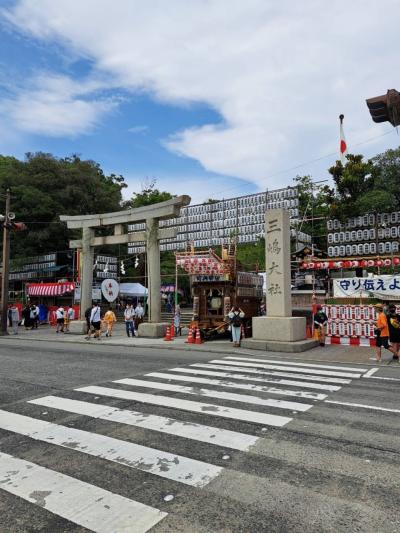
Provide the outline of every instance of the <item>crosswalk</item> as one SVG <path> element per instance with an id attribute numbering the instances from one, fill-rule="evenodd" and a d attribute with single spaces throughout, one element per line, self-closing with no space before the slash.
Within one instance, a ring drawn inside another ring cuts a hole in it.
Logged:
<path id="1" fill-rule="evenodd" d="M 28 411 L 23 414 L 9 410 L 0 410 L 0 429 L 58 449 L 65 449 L 80 456 L 99 459 L 144 476 L 144 483 L 170 483 L 173 489 L 188 487 L 195 491 L 210 491 L 227 477 L 230 467 L 223 463 L 234 454 L 264 454 L 266 432 L 282 430 L 294 421 L 329 401 L 329 397 L 365 374 L 368 368 L 293 362 L 267 358 L 236 355 L 145 374 L 139 377 L 125 377 L 105 384 L 83 386 L 68 392 L 35 398 L 26 402 Z M 79 471 L 75 477 L 0 451 L 0 489 L 42 508 L 77 525 L 99 532 L 147 532 L 169 518 L 164 503 L 150 505 L 140 490 L 131 498 L 81 480 Z M 65 424 L 66 416 L 73 415 L 89 420 L 90 431 Z"/>

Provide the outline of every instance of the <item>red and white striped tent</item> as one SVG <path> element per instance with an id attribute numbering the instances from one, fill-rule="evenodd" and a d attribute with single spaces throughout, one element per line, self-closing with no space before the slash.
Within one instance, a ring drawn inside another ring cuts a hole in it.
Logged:
<path id="1" fill-rule="evenodd" d="M 75 288 L 75 282 L 63 282 L 61 283 L 33 283 L 29 284 L 27 288 L 29 296 L 60 296 L 73 291 Z"/>

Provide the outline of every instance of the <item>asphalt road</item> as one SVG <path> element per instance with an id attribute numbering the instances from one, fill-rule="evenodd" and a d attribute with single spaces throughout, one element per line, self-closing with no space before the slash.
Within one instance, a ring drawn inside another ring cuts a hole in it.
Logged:
<path id="1" fill-rule="evenodd" d="M 113 347 L 92 343 L 88 346 L 0 339 L 0 532 L 155 532 L 398 532 L 400 528 L 400 365 L 395 364 L 376 369 L 366 366 L 292 361 L 262 353 L 256 356 Z"/>

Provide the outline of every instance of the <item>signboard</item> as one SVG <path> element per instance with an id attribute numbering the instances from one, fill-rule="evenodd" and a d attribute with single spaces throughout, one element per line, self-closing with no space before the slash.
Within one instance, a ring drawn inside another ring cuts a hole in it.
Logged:
<path id="1" fill-rule="evenodd" d="M 362 296 L 367 297 L 371 295 L 389 299 L 394 298 L 400 298 L 400 276 L 383 275 L 372 278 L 356 278 L 333 279 L 334 297 L 341 297 Z"/>
<path id="2" fill-rule="evenodd" d="M 101 301 L 102 296 L 102 292 L 100 287 L 93 287 L 92 290 L 92 301 Z M 76 283 L 74 294 L 74 300 L 79 302 L 80 301 L 81 293 L 81 289 L 80 284 Z"/>
<path id="3" fill-rule="evenodd" d="M 119 286 L 118 282 L 114 279 L 109 278 L 111 279 L 106 279 L 102 282 L 101 287 L 101 291 L 103 295 L 103 296 L 108 302 L 112 302 L 117 298 L 119 291 Z"/>

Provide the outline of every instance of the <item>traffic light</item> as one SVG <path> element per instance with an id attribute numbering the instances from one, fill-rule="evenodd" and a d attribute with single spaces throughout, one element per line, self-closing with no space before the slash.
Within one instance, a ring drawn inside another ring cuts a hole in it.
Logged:
<path id="1" fill-rule="evenodd" d="M 373 122 L 379 123 L 388 121 L 395 127 L 400 125 L 400 94 L 396 89 L 387 90 L 387 94 L 367 99 L 366 102 L 370 112 Z"/>

